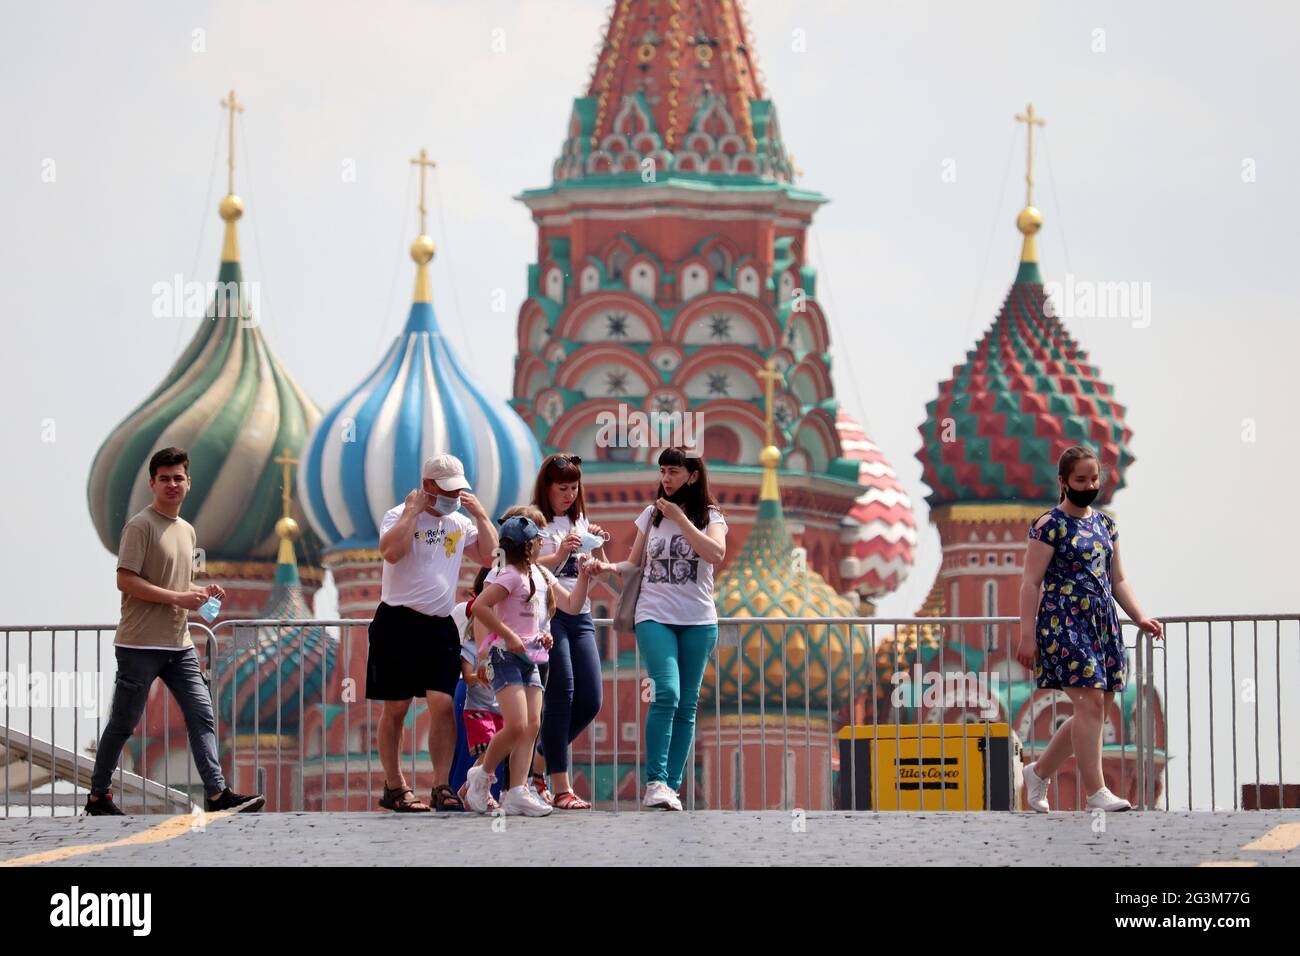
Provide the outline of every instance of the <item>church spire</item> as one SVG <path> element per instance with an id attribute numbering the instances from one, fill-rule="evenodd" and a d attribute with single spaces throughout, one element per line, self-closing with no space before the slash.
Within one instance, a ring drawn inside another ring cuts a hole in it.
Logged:
<path id="1" fill-rule="evenodd" d="M 431 284 L 428 271 L 428 264 L 434 256 L 435 247 L 426 230 L 426 171 L 435 167 L 436 163 L 428 158 L 427 150 L 422 147 L 418 157 L 410 160 L 411 164 L 419 167 L 419 217 L 420 221 L 419 234 L 410 247 L 410 255 L 417 265 L 417 270 L 414 303 L 432 303 Z"/>
<path id="2" fill-rule="evenodd" d="M 1024 236 L 1020 269 L 1016 282 L 1042 282 L 1038 267 L 1036 235 L 1041 228 L 1043 220 L 1041 213 L 1033 204 L 1033 142 L 1034 126 L 1045 126 L 1046 120 L 1035 115 L 1033 105 L 1029 103 L 1024 114 L 1016 114 L 1015 120 L 1026 124 L 1027 132 L 1026 204 L 1017 217 L 1017 227 Z"/>
<path id="3" fill-rule="evenodd" d="M 783 457 L 775 443 L 774 426 L 774 386 L 776 382 L 783 381 L 783 374 L 775 370 L 775 361 L 769 357 L 763 371 L 756 373 L 758 378 L 763 381 L 765 392 L 765 446 L 760 453 L 760 462 L 764 469 L 760 492 L 760 509 L 766 506 L 762 503 L 775 502 L 775 511 L 780 512 L 780 496 L 777 475 L 777 468 Z"/>
<path id="4" fill-rule="evenodd" d="M 294 457 L 291 448 L 285 447 L 281 456 L 274 457 L 273 462 L 283 467 L 282 492 L 282 517 L 275 523 L 275 530 L 280 539 L 275 582 L 279 584 L 298 584 L 297 562 L 293 543 L 301 534 L 300 527 L 291 514 L 292 467 L 298 464 L 298 459 Z"/>
<path id="5" fill-rule="evenodd" d="M 244 112 L 244 105 L 238 102 L 235 91 L 231 89 L 228 98 L 222 100 L 220 105 L 229 111 L 228 152 L 228 191 L 219 204 L 219 213 L 225 224 L 221 261 L 233 263 L 239 261 L 239 249 L 235 223 L 243 215 L 243 202 L 234 192 L 235 144 L 235 114 Z"/>

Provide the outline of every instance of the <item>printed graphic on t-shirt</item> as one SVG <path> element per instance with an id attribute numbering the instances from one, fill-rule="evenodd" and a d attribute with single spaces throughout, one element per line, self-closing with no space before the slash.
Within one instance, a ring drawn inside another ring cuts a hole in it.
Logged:
<path id="1" fill-rule="evenodd" d="M 666 543 L 664 537 L 652 537 L 649 542 L 649 558 L 647 562 L 647 578 L 651 583 L 693 584 L 697 581 L 699 560 L 685 535 L 675 534 Z"/>
<path id="2" fill-rule="evenodd" d="M 439 528 L 435 529 L 416 530 L 413 534 L 413 539 L 416 544 L 423 542 L 431 548 L 441 542 L 444 548 L 445 556 L 449 558 L 454 555 L 457 544 L 463 535 L 463 530 L 448 530 Z"/>
<path id="3" fill-rule="evenodd" d="M 567 559 L 562 567 L 555 572 L 555 576 L 559 578 L 575 578 L 579 576 L 578 559 L 579 551 L 575 550 Z"/>

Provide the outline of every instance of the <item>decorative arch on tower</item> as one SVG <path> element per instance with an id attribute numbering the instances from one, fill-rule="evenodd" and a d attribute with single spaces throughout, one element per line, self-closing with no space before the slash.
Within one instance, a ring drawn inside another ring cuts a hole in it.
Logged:
<path id="1" fill-rule="evenodd" d="M 660 273 L 659 262 L 648 252 L 639 252 L 629 260 L 624 277 L 624 285 L 632 292 L 652 302 L 657 296 Z"/>
<path id="2" fill-rule="evenodd" d="M 605 262 L 594 256 L 588 256 L 579 273 L 578 286 L 578 295 L 585 295 L 599 290 L 604 283 L 606 276 L 606 267 Z"/>
<path id="3" fill-rule="evenodd" d="M 679 264 L 677 272 L 677 285 L 680 301 L 687 302 L 706 293 L 712 288 L 712 282 L 709 264 L 703 256 L 695 254 L 682 260 Z"/>
<path id="4" fill-rule="evenodd" d="M 736 122 L 727 106 L 725 97 L 706 93 L 704 101 L 693 118 L 690 129 L 685 135 L 676 158 L 676 167 L 680 172 L 751 175 L 756 173 L 759 167 L 758 158 L 750 151 L 746 137 L 738 132 Z"/>
<path id="5" fill-rule="evenodd" d="M 599 255 L 605 264 L 605 276 L 611 281 L 626 284 L 626 268 L 630 260 L 641 251 L 639 245 L 629 236 L 625 233 L 620 233 L 608 242 L 600 251 Z"/>
<path id="6" fill-rule="evenodd" d="M 656 130 L 653 115 L 642 92 L 624 95 L 609 133 L 602 137 L 598 146 L 587 158 L 586 165 L 588 174 L 638 171 L 644 158 L 651 158 L 658 170 L 667 170 L 673 157 L 664 147 L 662 139 Z"/>
<path id="7" fill-rule="evenodd" d="M 561 338 L 586 342 L 608 342 L 620 344 L 650 343 L 663 341 L 665 337 L 658 314 L 655 310 L 634 294 L 620 290 L 607 290 L 585 296 L 577 302 L 561 317 L 555 334 Z"/>
<path id="8" fill-rule="evenodd" d="M 842 456 L 838 434 L 833 417 L 824 408 L 814 408 L 807 412 L 793 430 L 793 455 L 801 453 L 806 456 L 807 466 L 806 470 L 814 472 L 826 472 L 832 460 Z"/>
<path id="9" fill-rule="evenodd" d="M 717 292 L 699 298 L 681 307 L 678 311 L 668 332 L 669 341 L 680 344 L 717 346 L 730 340 L 766 350 L 778 344 L 781 332 L 770 311 L 750 297 L 735 292 Z M 698 338 L 691 333 L 699 333 L 701 320 L 705 323 L 706 335 L 712 335 L 709 317 L 715 314 L 728 314 L 736 316 L 752 331 L 752 335 L 729 340 L 709 337 Z"/>
<path id="10" fill-rule="evenodd" d="M 643 398 L 661 383 L 661 376 L 647 358 L 636 352 L 615 344 L 594 343 L 580 348 L 571 355 L 556 373 L 555 380 L 560 388 L 581 392 L 586 395 L 598 395 L 624 401 Z M 623 383 L 623 391 L 610 391 L 611 375 Z"/>
<path id="11" fill-rule="evenodd" d="M 754 299 L 761 299 L 765 278 L 761 263 L 754 256 L 745 255 L 736 262 L 734 269 L 734 284 L 738 292 Z"/>
<path id="12" fill-rule="evenodd" d="M 764 367 L 763 359 L 754 349 L 736 345 L 724 345 L 698 351 L 685 359 L 674 375 L 671 383 L 680 388 L 695 401 L 705 402 L 721 398 L 737 398 L 743 400 L 753 400 L 762 396 L 763 392 L 758 374 Z M 713 380 L 713 376 L 724 376 L 727 383 L 741 386 L 741 392 L 717 391 L 724 380 Z M 736 372 L 743 378 L 739 383 L 729 372 Z M 701 394 L 700 385 L 705 389 Z"/>
<path id="13" fill-rule="evenodd" d="M 784 332 L 782 342 L 799 357 L 809 352 L 827 352 L 830 346 L 828 329 L 824 314 L 819 304 L 812 298 L 806 298 L 803 303 L 803 311 L 797 311 L 792 308 L 790 303 L 783 304 L 780 313 L 783 320 Z"/>
<path id="14" fill-rule="evenodd" d="M 545 361 L 535 353 L 520 353 L 516 368 L 513 395 L 526 399 L 531 403 L 541 389 L 549 385 L 551 378 L 550 371 Z"/>
<path id="15" fill-rule="evenodd" d="M 544 263 L 541 270 L 541 281 L 540 292 L 552 301 L 562 305 L 565 300 L 566 279 L 564 267 L 558 262 L 552 259 L 548 259 Z"/>
<path id="16" fill-rule="evenodd" d="M 530 296 L 521 304 L 518 325 L 518 337 L 517 346 L 520 355 L 529 353 L 541 355 L 550 338 L 548 332 L 551 322 L 552 313 L 535 297 Z"/>
<path id="17" fill-rule="evenodd" d="M 548 433 L 545 443 L 550 447 L 565 449 L 590 461 L 640 462 L 647 460 L 648 449 L 637 447 L 620 449 L 609 447 L 604 438 L 617 437 L 617 423 L 635 409 L 628 409 L 629 403 L 604 397 L 585 400 L 569 409 Z"/>
<path id="18" fill-rule="evenodd" d="M 820 352 L 807 354 L 787 375 L 790 391 L 797 396 L 802 405 L 816 405 L 825 399 L 833 397 L 833 384 L 829 370 L 820 357 Z"/>
<path id="19" fill-rule="evenodd" d="M 763 413 L 751 402 L 732 399 L 718 399 L 704 403 L 696 409 L 702 424 L 699 437 L 703 439 L 705 456 L 708 460 L 725 462 L 731 464 L 753 465 L 759 463 L 759 454 L 765 443 L 765 419 Z"/>
<path id="20" fill-rule="evenodd" d="M 705 261 L 710 270 L 710 279 L 714 284 L 719 280 L 728 284 L 734 284 L 735 267 L 740 254 L 738 247 L 725 236 L 715 235 L 707 238 L 698 244 L 696 251 Z"/>

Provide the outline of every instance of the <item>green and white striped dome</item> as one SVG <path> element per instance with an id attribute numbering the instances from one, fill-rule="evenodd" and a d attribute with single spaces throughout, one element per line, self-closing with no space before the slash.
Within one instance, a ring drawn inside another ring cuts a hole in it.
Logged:
<path id="1" fill-rule="evenodd" d="M 234 227 L 242 206 L 230 195 L 221 204 L 227 230 L 218 280 L 232 294 L 216 296 L 194 338 L 159 386 L 112 431 L 99 450 L 89 473 L 88 503 L 97 534 L 105 547 L 116 554 L 122 527 L 129 518 L 152 501 L 147 464 L 155 451 L 173 445 L 188 450 L 193 484 L 180 514 L 195 526 L 198 545 L 210 560 L 275 560 L 278 544 L 275 525 L 282 513 L 282 467 L 273 460 L 288 451 L 298 457 L 307 435 L 321 417 L 320 410 L 276 359 L 251 313 L 238 256 Z M 300 543 L 305 561 L 315 563 L 320 544 L 308 530 Z M 295 500 L 291 512 L 301 528 L 310 528 Z"/>

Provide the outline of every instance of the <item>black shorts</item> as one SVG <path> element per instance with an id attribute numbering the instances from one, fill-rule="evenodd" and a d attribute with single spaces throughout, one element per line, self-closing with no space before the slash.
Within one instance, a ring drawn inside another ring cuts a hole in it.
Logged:
<path id="1" fill-rule="evenodd" d="M 371 700 L 406 700 L 425 696 L 430 690 L 453 696 L 461 674 L 460 639 L 455 623 L 450 617 L 429 616 L 404 606 L 391 606 L 381 602 L 368 629 L 368 651 L 365 696 Z"/>

